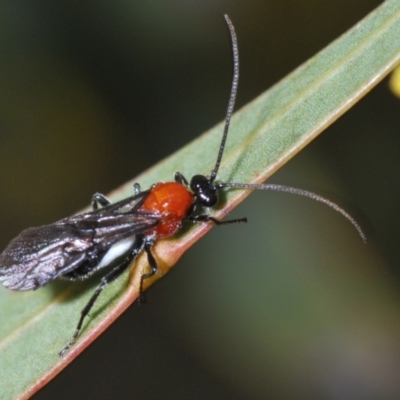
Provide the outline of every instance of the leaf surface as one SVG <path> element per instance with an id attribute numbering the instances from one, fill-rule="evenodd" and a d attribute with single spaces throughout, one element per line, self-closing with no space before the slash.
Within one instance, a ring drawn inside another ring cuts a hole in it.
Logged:
<path id="1" fill-rule="evenodd" d="M 355 103 L 394 68 L 400 59 L 400 0 L 387 1 L 349 31 L 273 87 L 236 113 L 232 120 L 230 133 L 218 179 L 222 181 L 241 182 L 262 182 L 300 150 Z M 57 355 L 72 335 L 80 312 L 100 280 L 98 276 L 86 282 L 75 284 L 56 282 L 35 292 L 12 292 L 0 287 L 0 345 L 1 399 L 28 398 L 68 364 L 130 305 L 137 297 L 138 282 L 142 271 L 146 266 L 146 259 L 142 256 L 130 271 L 102 293 L 89 319 L 85 323 L 77 344 L 61 360 Z M 139 182 L 144 189 L 156 181 L 170 181 L 175 171 L 180 171 L 188 178 L 197 173 L 206 174 L 213 168 L 223 128 L 220 124 L 168 158 L 113 193 L 110 197 L 113 201 L 132 195 L 132 182 Z M 211 228 L 208 223 L 189 229 L 173 238 L 158 242 L 154 250 L 160 266 L 160 273 L 149 284 L 160 278 L 175 264 L 185 250 Z M 250 193 L 234 190 L 227 193 L 224 203 L 214 214 L 220 219 Z"/>

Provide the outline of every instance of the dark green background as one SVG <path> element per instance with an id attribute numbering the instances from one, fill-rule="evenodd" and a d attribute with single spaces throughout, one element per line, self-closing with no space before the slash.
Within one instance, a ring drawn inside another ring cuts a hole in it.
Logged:
<path id="1" fill-rule="evenodd" d="M 353 399 L 398 398 L 400 387 L 389 378 L 400 370 L 396 338 L 400 330 L 384 324 L 398 315 L 395 295 L 385 304 L 371 302 L 378 315 L 387 310 L 381 322 L 367 313 L 364 319 L 366 337 L 352 336 L 351 314 L 345 312 L 348 298 L 358 319 L 357 305 L 369 297 L 379 299 L 378 291 L 393 293 L 398 289 L 399 228 L 399 170 L 398 165 L 400 101 L 388 91 L 386 80 L 269 180 L 314 191 L 338 201 L 357 216 L 370 238 L 367 249 L 361 245 L 350 226 L 333 213 L 309 201 L 281 194 L 259 193 L 251 196 L 233 215 L 249 217 L 249 225 L 215 229 L 184 256 L 173 272 L 147 292 L 148 304 L 143 307 L 132 306 L 105 334 L 37 395 L 37 399 L 137 398 L 148 399 Z M 221 14 L 228 12 L 236 28 L 242 62 L 237 108 L 241 107 L 307 60 L 380 4 L 379 0 L 333 1 L 121 1 L 16 1 L 0 4 L 0 243 L 1 249 L 25 227 L 49 223 L 82 209 L 95 191 L 107 193 L 176 150 L 225 117 L 232 70 L 228 33 Z M 378 261 L 367 269 L 368 284 L 353 285 L 364 276 L 362 252 Z M 343 253 L 352 259 L 351 267 L 334 257 Z M 347 273 L 355 277 L 349 284 Z"/>

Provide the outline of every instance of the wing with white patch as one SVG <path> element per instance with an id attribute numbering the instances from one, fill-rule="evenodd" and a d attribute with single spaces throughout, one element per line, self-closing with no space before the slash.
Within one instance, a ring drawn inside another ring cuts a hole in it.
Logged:
<path id="1" fill-rule="evenodd" d="M 36 289 L 63 275 L 69 274 L 77 268 L 87 271 L 94 271 L 111 263 L 115 257 L 119 256 L 134 246 L 134 236 L 142 233 L 160 223 L 160 216 L 142 212 L 138 209 L 149 192 L 143 192 L 137 195 L 94 211 L 67 218 L 50 225 L 25 230 L 10 243 L 0 256 L 0 282 L 7 288 L 20 291 Z"/>

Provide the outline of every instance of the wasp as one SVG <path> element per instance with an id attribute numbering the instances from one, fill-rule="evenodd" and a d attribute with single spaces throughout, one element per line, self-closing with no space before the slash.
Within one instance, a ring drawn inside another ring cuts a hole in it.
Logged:
<path id="1" fill-rule="evenodd" d="M 209 175 L 194 175 L 189 182 L 180 172 L 175 173 L 174 181 L 154 184 L 149 190 L 141 191 L 140 185 L 134 184 L 134 195 L 113 204 L 103 195 L 97 192 L 92 198 L 92 211 L 66 218 L 49 225 L 26 229 L 10 243 L 0 256 L 0 281 L 6 288 L 17 291 L 35 290 L 61 277 L 73 281 L 87 279 L 96 272 L 110 266 L 111 270 L 105 274 L 88 302 L 82 310 L 75 332 L 68 343 L 58 355 L 63 356 L 75 342 L 81 330 L 84 321 L 103 289 L 122 275 L 142 252 L 146 253 L 150 270 L 141 276 L 139 290 L 139 301 L 144 303 L 143 282 L 158 272 L 157 262 L 152 252 L 152 247 L 157 240 L 174 235 L 182 226 L 183 222 L 200 223 L 211 223 L 217 225 L 248 222 L 246 218 L 220 221 L 207 213 L 217 205 L 221 190 L 237 189 L 248 190 L 256 189 L 282 191 L 307 197 L 325 204 L 341 214 L 351 222 L 365 242 L 365 235 L 356 220 L 335 203 L 312 192 L 282 185 L 221 182 L 216 181 L 224 150 L 236 98 L 239 78 L 239 53 L 235 29 L 229 17 L 224 15 L 230 33 L 233 58 L 233 78 L 222 138 L 215 165 Z"/>

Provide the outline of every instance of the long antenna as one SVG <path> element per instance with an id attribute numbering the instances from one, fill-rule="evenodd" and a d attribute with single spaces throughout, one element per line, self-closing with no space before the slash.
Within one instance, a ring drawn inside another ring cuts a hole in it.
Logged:
<path id="1" fill-rule="evenodd" d="M 270 184 L 256 184 L 234 183 L 221 183 L 216 186 L 219 188 L 227 188 L 250 189 L 254 189 L 269 190 L 285 192 L 298 195 L 307 197 L 324 204 L 328 206 L 333 209 L 347 219 L 354 227 L 357 231 L 363 242 L 366 243 L 367 239 L 365 234 L 355 219 L 343 209 L 333 202 L 321 196 L 311 192 L 305 190 L 282 185 Z"/>
<path id="2" fill-rule="evenodd" d="M 212 183 L 215 179 L 217 175 L 223 154 L 228 133 L 229 129 L 230 122 L 233 111 L 237 93 L 239 77 L 239 54 L 236 34 L 232 23 L 228 16 L 225 13 L 224 17 L 228 26 L 230 33 L 232 45 L 233 61 L 233 66 L 234 70 L 230 96 L 225 120 L 225 124 L 223 134 L 216 163 L 214 168 L 211 172 L 209 178 L 209 182 Z"/>

